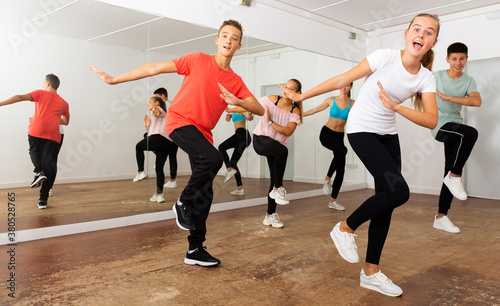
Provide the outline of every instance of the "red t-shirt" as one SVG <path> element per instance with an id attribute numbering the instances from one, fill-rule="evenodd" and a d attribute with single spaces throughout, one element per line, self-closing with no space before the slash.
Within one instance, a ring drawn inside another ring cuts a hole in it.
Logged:
<path id="1" fill-rule="evenodd" d="M 61 135 L 59 127 L 61 116 L 69 117 L 69 106 L 67 102 L 54 92 L 42 90 L 37 90 L 28 94 L 34 99 L 31 101 L 35 102 L 35 111 L 30 121 L 30 124 L 28 130 L 28 134 L 35 137 L 47 139 L 55 141 L 59 143 L 61 138 Z"/>
<path id="2" fill-rule="evenodd" d="M 167 114 L 166 129 L 168 134 L 178 128 L 188 125 L 194 125 L 213 145 L 213 140 L 211 131 L 217 123 L 222 113 L 228 105 L 220 96 L 221 91 L 217 84 L 218 82 L 230 92 L 240 99 L 244 99 L 253 96 L 241 79 L 232 69 L 226 71 L 220 68 L 216 62 L 214 56 L 205 54 L 200 52 L 195 52 L 183 56 L 173 60 L 177 68 L 177 74 L 185 76 L 182 84 L 177 94 L 169 107 Z"/>

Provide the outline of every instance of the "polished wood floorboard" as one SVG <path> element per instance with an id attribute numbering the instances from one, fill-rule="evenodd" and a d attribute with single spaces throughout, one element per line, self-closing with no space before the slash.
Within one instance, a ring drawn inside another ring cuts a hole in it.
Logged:
<path id="1" fill-rule="evenodd" d="M 329 236 L 329 232 L 335 223 L 344 219 L 363 201 L 374 192 L 367 189 L 340 193 L 339 200 L 346 208 L 346 212 L 327 209 L 328 196 L 323 196 L 291 201 L 290 205 L 277 207 L 285 227 L 280 229 L 264 226 L 262 222 L 266 209 L 264 205 L 213 213 L 209 215 L 206 246 L 209 252 L 223 262 L 219 267 L 209 268 L 185 265 L 183 261 L 187 247 L 186 232 L 177 228 L 174 220 L 20 243 L 16 247 L 16 301 L 7 296 L 6 281 L 8 258 L 6 251 L 9 246 L 2 246 L 0 290 L 0 305 L 455 305 L 500 305 L 500 275 L 497 266 L 500 249 L 500 201 L 474 198 L 462 202 L 454 200 L 449 217 L 463 231 L 459 234 L 451 234 L 431 228 L 437 208 L 437 196 L 413 194 L 408 203 L 394 211 L 391 227 L 381 260 L 381 270 L 405 291 L 398 299 L 359 287 L 359 276 L 363 263 L 350 264 L 339 256 Z M 356 240 L 361 261 L 365 258 L 368 224 L 363 224 L 357 231 Z"/>
<path id="2" fill-rule="evenodd" d="M 114 218 L 159 211 L 170 210 L 188 181 L 189 176 L 181 176 L 177 178 L 178 188 L 164 188 L 163 192 L 166 202 L 162 203 L 150 202 L 149 200 L 156 190 L 156 178 L 151 178 L 135 183 L 131 179 L 125 180 L 66 184 L 54 184 L 54 196 L 49 197 L 48 208 L 44 210 L 38 210 L 37 204 L 39 193 L 39 188 L 32 189 L 28 187 L 0 189 L 0 199 L 7 199 L 7 193 L 15 193 L 17 221 L 17 230 L 21 230 Z M 269 179 L 243 179 L 246 196 L 234 196 L 229 193 L 237 188 L 234 179 L 224 184 L 224 176 L 217 176 L 213 184 L 214 196 L 214 203 L 218 203 L 266 196 L 269 186 Z M 314 184 L 285 181 L 284 185 L 289 193 L 304 191 L 321 188 L 319 184 Z M 7 217 L 7 210 L 3 208 L 0 212 L 0 218 L 4 221 Z"/>

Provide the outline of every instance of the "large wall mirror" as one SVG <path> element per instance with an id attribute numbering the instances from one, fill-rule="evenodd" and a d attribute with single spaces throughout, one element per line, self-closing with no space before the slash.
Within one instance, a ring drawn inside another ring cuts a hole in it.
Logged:
<path id="1" fill-rule="evenodd" d="M 131 181 L 137 173 L 135 147 L 146 132 L 142 118 L 148 113 L 147 102 L 157 88 L 163 87 L 168 90 L 170 101 L 174 98 L 182 82 L 182 77 L 177 75 L 165 75 L 114 86 L 104 84 L 87 66 L 91 64 L 112 75 L 120 74 L 149 62 L 169 60 L 190 52 L 199 51 L 210 54 L 216 53 L 215 38 L 218 30 L 168 19 L 151 13 L 131 10 L 91 0 L 46 2 L 30 0 L 2 3 L 0 13 L 1 47 L 5 55 L 0 92 L 2 100 L 17 94 L 24 94 L 40 88 L 45 75 L 52 72 L 60 77 L 61 85 L 58 92 L 70 105 L 71 120 L 69 126 L 64 128 L 65 136 L 59 157 L 57 178 L 46 210 L 37 210 L 38 190 L 28 188 L 33 168 L 28 153 L 27 126 L 34 109 L 33 102 L 24 102 L 0 108 L 2 154 L 1 155 L 0 194 L 4 200 L 8 193 L 15 192 L 18 216 L 18 230 L 28 229 L 106 219 L 169 210 L 185 185 L 191 172 L 187 155 L 179 149 L 177 156 L 178 164 L 177 188 L 163 188 L 166 202 L 160 203 L 149 201 L 156 189 L 155 170 L 155 155 L 151 152 L 146 153 L 146 168 L 149 178 L 135 183 Z M 305 90 L 332 76 L 352 68 L 356 63 L 299 50 L 245 36 L 242 49 L 236 53 L 232 63 L 233 70 L 240 75 L 257 98 L 269 94 L 276 83 L 283 83 L 292 78 L 300 79 Z M 326 111 L 304 119 L 304 124 L 298 127 L 288 146 L 289 156 L 285 186 L 289 194 L 320 189 L 332 157 L 332 152 L 322 147 L 319 141 L 319 132 L 329 117 Z M 269 182 L 266 178 L 267 163 L 249 146 L 238 164 L 246 191 L 245 196 L 234 196 L 229 193 L 237 188 L 234 179 L 224 184 L 225 165 L 214 182 L 214 204 L 266 197 Z M 344 186 L 359 186 L 365 184 L 364 169 L 346 141 L 348 147 L 347 164 Z M 213 132 L 215 147 L 234 134 L 234 127 L 223 115 Z M 304 102 L 304 110 L 310 109 L 338 91 Z M 254 121 L 247 122 L 247 129 L 252 132 L 260 117 L 255 117 Z M 163 169 L 168 180 L 170 174 L 168 160 Z M 353 91 L 354 100 L 361 84 L 355 83 Z"/>

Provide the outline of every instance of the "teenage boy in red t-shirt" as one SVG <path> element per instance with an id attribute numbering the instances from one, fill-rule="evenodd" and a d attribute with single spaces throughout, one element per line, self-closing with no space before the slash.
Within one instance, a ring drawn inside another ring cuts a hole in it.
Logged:
<path id="1" fill-rule="evenodd" d="M 36 90 L 28 94 L 20 95 L 16 95 L 4 101 L 0 102 L 0 106 L 7 105 L 23 101 L 31 101 L 35 102 L 35 110 L 34 114 L 31 118 L 28 130 L 29 149 L 30 157 L 34 166 L 35 177 L 30 186 L 32 188 L 41 186 L 38 204 L 38 208 L 43 209 L 47 208 L 47 200 L 49 195 L 49 191 L 54 183 L 57 171 L 57 159 L 60 147 L 61 136 L 59 124 L 67 125 L 69 122 L 69 104 L 56 93 L 60 83 L 59 77 L 49 73 L 45 78 L 42 90 Z"/>
<path id="2" fill-rule="evenodd" d="M 206 234 L 206 222 L 213 198 L 212 182 L 223 163 L 222 154 L 213 146 L 212 131 L 228 104 L 240 106 L 252 113 L 262 116 L 265 112 L 261 105 L 247 88 L 239 76 L 234 73 L 230 66 L 231 60 L 235 52 L 241 48 L 242 28 L 239 22 L 232 20 L 227 20 L 221 25 L 216 41 L 218 48 L 217 54 L 213 56 L 198 52 L 188 54 L 174 60 L 160 63 L 150 63 L 117 77 L 112 77 L 92 66 L 93 71 L 108 84 L 116 84 L 135 80 L 163 73 L 177 73 L 185 77 L 178 93 L 172 102 L 167 113 L 166 128 L 170 138 L 183 150 L 189 155 L 192 173 L 187 185 L 181 194 L 179 199 L 173 208 L 178 226 L 182 229 L 191 231 L 188 237 L 189 246 L 184 263 L 192 265 L 213 266 L 220 264 L 220 260 L 210 255 L 203 247 Z"/>

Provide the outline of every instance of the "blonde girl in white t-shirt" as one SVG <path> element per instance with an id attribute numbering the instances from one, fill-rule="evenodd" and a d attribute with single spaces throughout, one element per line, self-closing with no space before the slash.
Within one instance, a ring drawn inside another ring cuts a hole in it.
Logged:
<path id="1" fill-rule="evenodd" d="M 433 59 L 432 47 L 436 44 L 440 26 L 437 17 L 429 14 L 420 14 L 415 16 L 404 34 L 406 45 L 405 50 L 379 50 L 371 54 L 359 64 L 347 72 L 332 78 L 301 95 L 283 88 L 289 98 L 295 101 L 300 101 L 338 89 L 356 80 L 366 77 L 355 104 L 350 112 L 346 127 L 349 141 L 353 149 L 375 179 L 375 194 L 364 202 L 345 220 L 337 224 L 330 234 L 340 255 L 349 262 L 355 263 L 359 262 L 354 232 L 363 222 L 370 221 L 368 237 L 367 255 L 360 276 L 360 286 L 376 291 L 389 296 L 400 296 L 404 291 L 379 271 L 379 261 L 389 228 L 393 209 L 407 202 L 410 193 L 408 186 L 401 174 L 401 157 L 396 124 L 396 113 L 421 126 L 431 129 L 436 126 L 438 115 L 435 92 L 435 82 L 431 70 Z M 413 96 L 414 110 L 399 104 Z"/>

